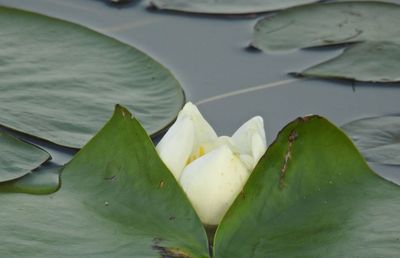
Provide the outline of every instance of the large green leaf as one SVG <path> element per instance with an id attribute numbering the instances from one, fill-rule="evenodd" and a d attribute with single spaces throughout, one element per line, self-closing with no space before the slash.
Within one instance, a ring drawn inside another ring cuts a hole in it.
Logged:
<path id="1" fill-rule="evenodd" d="M 180 85 L 169 71 L 144 53 L 130 46 L 81 26 L 37 14 L 0 7 L 0 22 L 1 26 L 0 39 L 0 123 L 10 128 L 52 141 L 58 144 L 78 148 L 88 141 L 100 128 L 111 114 L 115 103 L 123 103 L 135 114 L 150 134 L 157 133 L 174 120 L 184 102 L 184 96 Z"/>
<path id="2" fill-rule="evenodd" d="M 0 237 L 2 241 L 0 249 L 0 257 L 45 257 L 136 257 L 140 258 L 161 257 L 208 257 L 208 246 L 205 232 L 198 218 L 177 182 L 159 158 L 150 139 L 140 125 L 125 108 L 117 107 L 113 117 L 99 133 L 67 164 L 62 173 L 62 188 L 54 194 L 41 196 L 15 193 L 0 193 L 0 202 L 3 206 L 0 210 Z"/>
<path id="3" fill-rule="evenodd" d="M 389 116 L 373 117 L 361 119 L 346 124 L 341 128 L 349 135 L 366 159 L 369 161 L 392 165 L 400 165 L 400 116 L 393 115 Z"/>
<path id="4" fill-rule="evenodd" d="M 283 129 L 257 166 L 242 192 L 226 215 L 217 231 L 215 242 L 215 258 L 236 257 L 262 258 L 269 257 L 398 257 L 400 250 L 400 187 L 377 176 L 367 165 L 350 140 L 338 129 L 322 117 L 313 116 L 295 120 Z"/>
<path id="5" fill-rule="evenodd" d="M 364 2 L 358 1 L 352 2 L 347 2 L 314 4 L 291 8 L 275 15 L 267 17 L 259 21 L 255 27 L 253 38 L 253 45 L 258 48 L 267 51 L 277 51 L 290 50 L 309 47 L 323 46 L 365 41 L 393 41 L 400 42 L 400 27 L 397 26 L 400 13 L 400 5 L 378 2 Z"/>
<path id="6" fill-rule="evenodd" d="M 318 2 L 318 0 L 221 0 L 155 0 L 151 0 L 152 5 L 159 9 L 171 10 L 194 13 L 223 14 L 247 14 L 263 12 L 273 11 L 314 2 Z"/>
<path id="7" fill-rule="evenodd" d="M 347 79 L 362 81 L 379 82 L 393 82 L 400 81 L 400 43 L 384 42 L 366 42 L 364 43 L 360 43 L 346 49 L 342 54 L 337 57 L 307 69 L 299 74 L 303 76 L 320 77 L 320 78 Z"/>
<path id="8" fill-rule="evenodd" d="M 0 131 L 0 182 L 10 181 L 21 177 L 27 174 L 38 167 L 42 164 L 50 159 L 50 154 L 43 150 L 28 143 L 22 141 L 10 135 L 5 132 Z"/>

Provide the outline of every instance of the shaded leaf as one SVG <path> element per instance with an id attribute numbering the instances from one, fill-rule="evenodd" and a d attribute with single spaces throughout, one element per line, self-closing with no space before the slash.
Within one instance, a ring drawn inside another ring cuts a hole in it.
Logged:
<path id="1" fill-rule="evenodd" d="M 400 116 L 392 115 L 394 116 L 389 116 L 373 117 L 356 120 L 346 124 L 341 128 L 346 132 L 356 145 L 364 156 L 368 161 L 391 165 L 400 165 Z"/>
<path id="2" fill-rule="evenodd" d="M 193 13 L 222 14 L 247 14 L 263 12 L 274 11 L 308 3 L 318 2 L 318 0 L 281 0 L 279 1 L 273 0 L 202 0 L 151 0 L 151 4 L 156 8 L 161 9 L 179 11 Z"/>
<path id="3" fill-rule="evenodd" d="M 314 4 L 291 8 L 272 16 L 267 17 L 259 21 L 255 27 L 252 44 L 256 47 L 265 51 L 281 51 L 312 47 L 324 46 L 367 41 L 391 41 L 400 42 L 400 27 L 397 26 L 400 13 L 400 5 L 389 3 L 366 1 L 367 2 L 353 1 L 343 2 L 318 4 Z"/>
<path id="4" fill-rule="evenodd" d="M 381 178 L 372 171 L 349 139 L 337 128 L 323 118 L 315 116 L 295 120 L 283 129 L 257 166 L 242 192 L 226 215 L 217 231 L 215 242 L 215 257 L 250 257 L 254 258 L 277 257 L 397 257 L 400 251 L 400 187 Z"/>
<path id="5" fill-rule="evenodd" d="M 400 81 L 400 43 L 384 42 L 367 42 L 357 44 L 346 49 L 342 54 L 337 57 L 307 69 L 300 73 L 301 75 L 321 78 L 346 79 L 374 82 L 393 82 Z"/>
<path id="6" fill-rule="evenodd" d="M 129 3 L 133 0 L 109 0 L 109 3 L 114 4 L 120 5 Z"/>
<path id="7" fill-rule="evenodd" d="M 50 154 L 43 150 L 35 146 L 28 143 L 22 141 L 10 135 L 5 132 L 0 131 L 0 182 L 10 181 L 21 177 L 27 174 L 41 165 L 45 162 L 51 159 Z"/>
<path id="8" fill-rule="evenodd" d="M 62 188 L 54 194 L 42 196 L 35 195 L 2 193 L 0 199 L 2 206 L 0 210 L 0 236 L 1 240 L 0 257 L 10 257 L 130 257 L 156 258 L 163 257 L 208 257 L 208 249 L 205 231 L 193 209 L 172 175 L 159 158 L 150 139 L 140 125 L 126 109 L 118 106 L 112 118 L 105 126 L 73 159 L 62 171 Z"/>
<path id="9" fill-rule="evenodd" d="M 17 193 L 42 194 L 49 194 L 54 192 L 58 190 L 60 186 L 60 181 L 59 176 L 61 169 L 59 168 L 42 168 L 36 171 L 33 171 L 20 178 L 10 181 L 0 183 L 0 192 Z"/>
<path id="10" fill-rule="evenodd" d="M 169 71 L 144 53 L 130 46 L 81 26 L 33 13 L 0 7 L 0 23 L 2 27 L 0 38 L 0 113 L 0 123 L 10 128 L 51 141 L 57 144 L 75 148 L 79 148 L 91 138 L 101 127 L 112 113 L 115 103 L 123 103 L 135 114 L 150 134 L 154 134 L 162 130 L 175 119 L 184 102 L 184 95 L 179 84 Z"/>

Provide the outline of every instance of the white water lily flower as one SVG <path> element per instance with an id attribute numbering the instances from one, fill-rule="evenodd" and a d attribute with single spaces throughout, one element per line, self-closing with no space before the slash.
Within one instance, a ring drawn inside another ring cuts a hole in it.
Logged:
<path id="1" fill-rule="evenodd" d="M 178 181 L 185 166 L 192 161 L 210 151 L 214 146 L 218 139 L 217 135 L 213 129 L 203 117 L 195 105 L 189 102 L 184 107 L 180 112 L 175 122 L 158 144 L 156 148 L 161 158 Z"/>
<path id="2" fill-rule="evenodd" d="M 161 158 L 181 185 L 199 216 L 202 222 L 209 225 L 217 225 L 242 189 L 250 174 L 266 150 L 266 143 L 263 119 L 258 116 L 251 119 L 240 127 L 231 137 L 224 136 L 218 137 L 214 130 L 203 117 L 195 105 L 189 102 L 184 107 L 179 114 L 177 119 L 156 147 Z"/>
<path id="3" fill-rule="evenodd" d="M 249 171 L 236 155 L 235 156 L 229 147 L 223 145 L 205 155 L 189 164 L 185 169 L 180 179 L 182 187 L 188 196 L 194 208 L 204 224 L 213 225 L 217 225 L 243 187 L 249 176 Z"/>

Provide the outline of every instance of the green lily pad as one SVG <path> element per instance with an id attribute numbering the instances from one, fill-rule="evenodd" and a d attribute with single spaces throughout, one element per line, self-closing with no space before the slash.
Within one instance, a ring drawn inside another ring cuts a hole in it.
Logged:
<path id="1" fill-rule="evenodd" d="M 349 1 L 345 2 L 314 4 L 291 8 L 283 11 L 271 17 L 267 17 L 259 21 L 255 27 L 254 32 L 252 45 L 264 51 L 284 51 L 302 48 L 326 46 L 347 43 L 351 43 L 369 41 L 385 41 L 400 42 L 400 27 L 397 26 L 400 13 L 400 5 L 389 3 L 367 1 L 363 2 L 359 1 Z"/>
<path id="2" fill-rule="evenodd" d="M 4 205 L 0 212 L 0 236 L 3 240 L 0 254 L 5 257 L 123 257 L 180 257 L 204 258 L 209 257 L 205 230 L 179 185 L 158 156 L 151 141 L 137 120 L 124 108 L 117 106 L 113 117 L 103 128 L 73 159 L 62 171 L 62 187 L 55 193 L 48 195 L 34 195 L 11 192 L 5 183 L 0 183 L 0 202 Z M 299 255 L 306 257 L 396 257 L 400 250 L 400 191 L 400 187 L 377 176 L 368 166 L 353 144 L 344 133 L 323 118 L 316 116 L 297 119 L 284 128 L 262 158 L 249 180 L 218 228 L 214 244 L 215 258 L 234 257 L 295 257 Z M 48 171 L 53 179 L 57 173 Z"/>
<path id="3" fill-rule="evenodd" d="M 22 141 L 4 132 L 0 131 L 0 182 L 10 181 L 21 177 L 29 173 L 50 159 L 51 159 L 50 154 L 43 150 L 35 146 L 28 143 Z"/>
<path id="4" fill-rule="evenodd" d="M 149 134 L 157 134 L 173 121 L 184 103 L 184 95 L 180 86 L 174 77 L 167 69 L 147 55 L 135 48 L 86 28 L 78 25 L 37 14 L 8 8 L 0 7 L 0 23 L 2 27 L 0 35 L 0 110 L 0 124 L 13 129 L 69 147 L 80 148 L 98 131 L 112 113 L 115 103 L 122 103 L 128 107 L 141 122 Z"/>
<path id="5" fill-rule="evenodd" d="M 274 16 L 265 18 L 258 22 L 255 28 L 252 45 L 264 51 L 277 51 L 292 50 L 302 48 L 317 47 L 349 43 L 359 43 L 347 49 L 339 56 L 320 64 L 313 66 L 298 74 L 299 75 L 323 78 L 345 79 L 374 82 L 397 82 L 400 78 L 398 74 L 400 67 L 400 28 L 397 23 L 400 12 L 400 5 L 391 3 L 354 1 L 345 1 L 335 3 L 315 4 L 291 8 Z"/>
<path id="6" fill-rule="evenodd" d="M 62 185 L 59 191 L 50 195 L 36 195 L 13 193 L 0 193 L 0 201 L 2 205 L 0 212 L 0 237 L 2 241 L 0 253 L 4 257 L 31 257 L 35 258 L 58 257 L 176 257 L 208 257 L 208 246 L 205 231 L 184 193 L 172 175 L 160 159 L 150 139 L 137 120 L 133 119 L 127 110 L 118 106 L 112 118 L 94 138 L 78 152 L 71 162 L 63 169 L 61 177 Z"/>
<path id="7" fill-rule="evenodd" d="M 260 258 L 271 257 L 397 257 L 400 251 L 400 187 L 381 178 L 372 171 L 354 146 L 344 133 L 323 118 L 315 116 L 296 120 L 284 128 L 258 164 L 242 192 L 226 215 L 217 231 L 215 242 L 215 258 L 245 257 Z"/>
<path id="8" fill-rule="evenodd" d="M 396 115 L 389 116 L 373 117 L 361 119 L 345 124 L 342 128 L 349 136 L 360 150 L 361 152 L 368 161 L 391 165 L 400 165 L 400 116 Z"/>
<path id="9" fill-rule="evenodd" d="M 343 53 L 337 57 L 309 68 L 300 73 L 301 76 L 338 79 L 347 79 L 360 81 L 377 82 L 396 82 L 400 81 L 400 43 L 384 42 L 366 42 L 357 44 L 349 48 L 345 49 Z"/>
<path id="10" fill-rule="evenodd" d="M 221 14 L 247 14 L 265 12 L 274 11 L 309 3 L 318 2 L 318 0 L 281 0 L 279 1 L 273 0 L 206 0 L 151 0 L 151 4 L 155 7 L 161 9 L 185 12 L 194 13 Z"/>
<path id="11" fill-rule="evenodd" d="M 53 193 L 59 189 L 60 185 L 60 181 L 59 176 L 61 168 L 42 168 L 35 171 L 33 171 L 17 179 L 10 181 L 0 183 L 0 192 L 9 193 L 18 193 L 41 194 L 48 194 Z"/>

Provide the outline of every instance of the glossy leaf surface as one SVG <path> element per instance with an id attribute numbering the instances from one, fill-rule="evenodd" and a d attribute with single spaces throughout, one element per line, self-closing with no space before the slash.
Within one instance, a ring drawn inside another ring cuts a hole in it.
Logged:
<path id="1" fill-rule="evenodd" d="M 369 2 L 352 1 L 347 2 L 314 4 L 291 8 L 281 12 L 273 16 L 267 17 L 259 21 L 255 27 L 252 45 L 265 51 L 283 51 L 303 48 L 324 46 L 367 41 L 391 41 L 400 42 L 400 27 L 397 25 L 400 14 L 400 5 L 380 2 Z"/>
<path id="2" fill-rule="evenodd" d="M 166 257 L 208 257 L 208 246 L 205 232 L 198 218 L 177 182 L 159 158 L 150 139 L 137 121 L 133 119 L 127 110 L 118 106 L 113 117 L 106 125 L 66 166 L 62 172 L 62 188 L 54 194 L 41 196 L 15 193 L 0 193 L 0 200 L 3 207 L 0 211 L 0 235 L 2 242 L 0 249 L 0 257 L 133 257 L 153 258 Z"/>
<path id="3" fill-rule="evenodd" d="M 141 122 L 149 134 L 157 133 L 173 121 L 184 103 L 184 96 L 180 85 L 167 69 L 142 52 L 121 42 L 75 24 L 28 12 L 0 7 L 0 23 L 2 27 L 0 39 L 1 48 L 0 53 L 0 124 L 13 129 L 48 140 L 57 144 L 77 148 L 82 147 L 101 127 L 111 115 L 115 104 L 120 103 L 125 104 Z"/>
<path id="4" fill-rule="evenodd" d="M 277 257 L 396 257 L 400 251 L 400 187 L 379 177 L 369 168 L 360 154 L 344 133 L 323 118 L 315 116 L 295 120 L 283 129 L 257 166 L 246 185 L 242 193 L 236 200 L 218 229 L 215 241 L 215 258 L 234 257 L 250 257 L 254 258 Z"/>
<path id="5" fill-rule="evenodd" d="M 391 165 L 400 165 L 400 116 L 394 115 L 390 116 L 373 117 L 356 120 L 344 125 L 342 128 L 349 136 L 360 150 L 361 152 L 368 161 Z"/>
<path id="6" fill-rule="evenodd" d="M 279 0 L 281 1 L 273 0 L 200 0 L 152 0 L 151 4 L 159 9 L 171 10 L 194 13 L 221 14 L 247 14 L 263 12 L 274 11 L 308 3 L 317 2 L 317 0 Z"/>
<path id="7" fill-rule="evenodd" d="M 10 135 L 5 132 L 0 131 L 0 182 L 10 181 L 21 177 L 29 173 L 51 158 L 49 153 L 39 148 L 28 143 L 22 141 Z"/>

